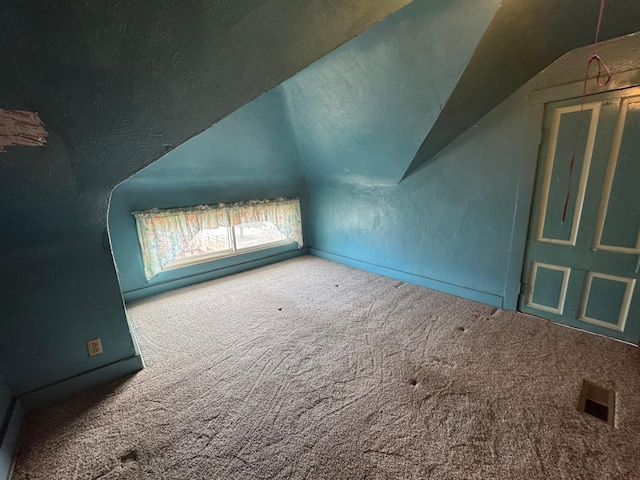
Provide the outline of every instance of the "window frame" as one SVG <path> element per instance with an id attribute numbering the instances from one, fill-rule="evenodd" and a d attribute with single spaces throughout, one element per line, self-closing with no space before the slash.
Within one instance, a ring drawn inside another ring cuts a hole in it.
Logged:
<path id="1" fill-rule="evenodd" d="M 279 198 L 268 200 L 252 200 L 228 204 L 202 205 L 164 209 L 153 208 L 148 210 L 131 212 L 135 219 L 145 278 L 150 282 L 157 275 L 163 272 L 281 246 L 296 243 L 299 250 L 303 246 L 302 215 L 299 198 Z M 249 231 L 246 237 L 237 230 L 238 226 L 254 224 L 258 231 Z M 225 227 L 227 238 L 225 242 L 222 233 L 203 231 Z M 264 222 L 270 222 L 281 235 L 274 235 Z M 262 240 L 272 240 L 258 245 L 254 242 Z M 193 242 L 202 231 L 202 238 Z M 240 242 L 247 247 L 239 247 Z"/>
<path id="2" fill-rule="evenodd" d="M 286 238 L 282 240 L 279 240 L 248 247 L 240 248 L 237 245 L 235 230 L 236 225 L 227 225 L 226 227 L 229 233 L 231 248 L 221 251 L 171 260 L 162 268 L 162 272 L 167 271 L 174 270 L 204 263 L 224 258 L 228 258 L 285 245 L 296 244 L 294 240 Z"/>

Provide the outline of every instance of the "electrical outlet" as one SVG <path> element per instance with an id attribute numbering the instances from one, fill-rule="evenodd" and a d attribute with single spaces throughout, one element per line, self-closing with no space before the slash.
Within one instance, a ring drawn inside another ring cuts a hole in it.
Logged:
<path id="1" fill-rule="evenodd" d="M 100 338 L 95 339 L 87 341 L 87 345 L 89 356 L 93 356 L 104 353 L 103 352 L 102 343 Z"/>

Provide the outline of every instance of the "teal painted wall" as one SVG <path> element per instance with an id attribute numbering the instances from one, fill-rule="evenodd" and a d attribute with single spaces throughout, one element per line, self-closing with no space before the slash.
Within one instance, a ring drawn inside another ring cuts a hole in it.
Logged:
<path id="1" fill-rule="evenodd" d="M 6 423 L 11 405 L 14 398 L 13 394 L 9 386 L 0 371 L 0 445 L 2 442 L 2 434 L 4 429 L 3 427 Z"/>
<path id="2" fill-rule="evenodd" d="M 370 264 L 370 270 L 382 267 L 418 277 L 414 280 L 428 286 L 502 307 L 510 251 L 514 212 L 518 189 L 520 162 L 529 158 L 522 155 L 523 115 L 527 96 L 520 94 L 511 98 L 445 150 L 435 162 L 397 185 L 371 187 L 346 183 L 316 183 L 309 186 L 311 229 L 311 243 L 317 250 Z"/>
<path id="3" fill-rule="evenodd" d="M 10 420 L 14 404 L 14 395 L 2 374 L 0 371 L 0 479 L 8 478 L 8 474 L 11 470 L 14 451 L 16 445 L 15 430 L 21 428 L 22 418 L 13 418 L 13 424 L 10 425 Z M 18 425 L 14 425 L 17 421 Z"/>
<path id="4" fill-rule="evenodd" d="M 268 251 L 162 273 L 149 281 L 144 278 L 141 259 L 132 211 L 137 210 L 294 195 L 302 198 L 303 215 L 307 210 L 305 179 L 349 177 L 368 184 L 395 183 L 400 179 L 427 131 L 435 120 L 499 4 L 498 0 L 482 0 L 471 5 L 463 0 L 439 0 L 427 2 L 414 2 L 233 113 L 124 182 L 113 191 L 109 214 L 109 228 L 121 287 L 127 300 L 151 294 L 217 276 L 220 268 L 227 270 L 238 263 L 274 254 Z"/>
<path id="5" fill-rule="evenodd" d="M 537 161 L 537 147 L 540 139 L 543 104 L 529 106 L 529 96 L 535 90 L 581 80 L 590 52 L 588 47 L 564 56 L 512 95 L 444 150 L 428 165 L 397 185 L 368 186 L 345 175 L 343 179 L 311 182 L 309 188 L 311 243 L 317 254 L 470 298 L 513 309 L 516 305 Z M 615 73 L 639 67 L 640 35 L 635 34 L 600 45 L 600 52 Z"/>
<path id="6" fill-rule="evenodd" d="M 396 184 L 448 98 L 499 3 L 495 0 L 392 0 L 286 0 L 234 2 L 198 1 L 186 6 L 168 1 L 146 4 L 110 1 L 90 4 L 79 0 L 53 4 L 0 1 L 0 63 L 6 67 L 0 77 L 0 107 L 38 111 L 50 135 L 46 148 L 11 148 L 0 156 L 0 249 L 0 288 L 6 301 L 0 321 L 0 362 L 12 391 L 18 396 L 136 355 L 107 235 L 107 208 L 113 188 L 201 131 L 210 140 L 186 145 L 172 163 L 145 172 L 117 193 L 112 206 L 115 225 L 110 234 L 122 252 L 126 288 L 137 288 L 135 273 L 125 262 L 134 262 L 130 209 L 227 200 L 230 194 L 255 198 L 306 192 L 306 239 L 314 248 L 456 287 L 511 298 L 521 259 L 534 160 L 523 146 L 537 143 L 537 135 L 519 139 L 517 132 L 526 93 L 523 89 L 463 137 L 414 180 Z M 206 129 L 331 51 L 330 56 L 284 84 L 221 129 Z M 101 336 L 106 354 L 88 358 L 85 340 Z M 387 225 L 409 226 L 417 241 L 413 243 Z M 410 2 L 410 6 L 358 36 L 370 26 Z M 383 237 L 384 250 L 377 245 L 382 237 L 372 223 L 390 235 Z"/>
<path id="7" fill-rule="evenodd" d="M 0 193 L 0 272 L 0 288 L 5 299 L 0 325 L 0 362 L 12 391 L 18 396 L 136 355 L 107 236 L 107 207 L 112 188 L 184 141 L 205 129 L 407 3 L 408 0 L 315 0 L 307 2 L 288 0 L 232 2 L 220 1 L 194 1 L 187 6 L 169 1 L 148 3 L 107 1 L 94 3 L 77 0 L 60 3 L 0 1 L 0 63 L 4 66 L 0 81 L 0 108 L 38 111 L 49 133 L 47 148 L 10 148 L 0 155 L 0 177 L 4 183 Z M 86 340 L 101 336 L 105 354 L 88 358 Z"/>
<path id="8" fill-rule="evenodd" d="M 256 198 L 300 197 L 303 217 L 303 230 L 307 223 L 306 210 L 306 191 L 304 183 L 260 185 L 246 183 L 242 185 L 212 185 L 206 188 L 166 188 L 161 190 L 153 189 L 128 188 L 122 184 L 114 193 L 109 211 L 109 226 L 113 251 L 121 287 L 126 301 L 142 298 L 176 288 L 241 271 L 243 266 L 249 262 L 248 267 L 255 268 L 256 262 L 267 263 L 270 258 L 274 261 L 282 260 L 282 255 L 290 256 L 305 253 L 307 249 L 299 250 L 296 244 L 287 245 L 160 273 L 148 281 L 144 276 L 142 260 L 132 211 L 143 209 L 233 202 Z"/>
<path id="9" fill-rule="evenodd" d="M 449 143 L 477 122 L 503 100 L 566 52 L 592 43 L 600 5 L 600 1 L 569 0 L 559 1 L 537 0 L 503 0 L 500 8 L 493 19 L 439 117 L 416 154 L 405 176 L 419 168 Z M 607 2 L 599 35 L 600 42 L 637 31 L 640 24 L 640 2 L 633 0 Z"/>
<path id="10" fill-rule="evenodd" d="M 291 255 L 299 253 L 296 245 L 284 246 L 161 273 L 148 281 L 144 276 L 141 255 L 132 211 L 154 208 L 165 208 L 203 204 L 226 203 L 254 199 L 265 199 L 281 197 L 300 197 L 304 225 L 306 208 L 306 185 L 298 170 L 299 155 L 296 142 L 292 137 L 279 89 L 264 94 L 166 155 L 153 164 L 122 183 L 113 190 L 109 213 L 109 231 L 120 284 L 126 300 L 135 299 L 233 272 L 256 265 L 256 261 L 263 263 L 280 259 L 282 254 Z"/>
<path id="11" fill-rule="evenodd" d="M 499 0 L 432 0 L 414 2 L 361 35 L 303 70 L 281 85 L 291 125 L 302 156 L 301 168 L 306 178 L 345 180 L 370 185 L 398 183 L 447 101 L 499 5 Z"/>

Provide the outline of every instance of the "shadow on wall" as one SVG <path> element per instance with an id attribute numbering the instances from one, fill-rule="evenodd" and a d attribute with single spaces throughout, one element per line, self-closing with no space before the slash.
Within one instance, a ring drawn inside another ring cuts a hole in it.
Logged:
<path id="1" fill-rule="evenodd" d="M 43 10 L 30 2 L 5 2 L 0 21 L 0 64 L 11 65 L 0 77 L 0 106 L 38 112 L 49 133 L 47 148 L 13 148 L 2 154 L 1 176 L 10 180 L 1 191 L 2 292 L 8 298 L 0 322 L 0 364 L 13 393 L 34 406 L 52 401 L 140 367 L 106 235 L 109 194 L 114 186 L 164 154 L 166 145 L 178 145 L 292 75 L 378 21 L 408 3 L 404 0 L 363 2 L 344 0 L 338 10 L 333 1 L 303 2 L 288 0 L 233 2 L 196 0 L 189 8 L 167 1 L 140 6 L 129 2 L 64 2 Z M 304 195 L 303 182 L 292 182 L 287 175 L 264 184 L 250 196 Z M 104 353 L 91 357 L 87 354 L 87 340 L 101 337 Z M 197 201 L 219 201 L 235 188 L 233 183 L 217 198 L 215 192 Z"/>
<path id="2" fill-rule="evenodd" d="M 133 211 L 155 208 L 170 208 L 206 204 L 229 203 L 248 200 L 298 197 L 301 202 L 303 224 L 306 224 L 307 199 L 305 182 L 299 173 L 297 164 L 298 154 L 296 142 L 291 136 L 279 91 L 275 90 L 267 93 L 175 149 L 150 166 L 120 184 L 112 191 L 108 218 L 111 243 L 121 289 L 126 300 L 132 300 L 198 282 L 215 278 L 306 253 L 291 244 L 160 273 L 148 281 L 144 276 L 142 260 Z"/>
<path id="3" fill-rule="evenodd" d="M 309 198 L 313 253 L 362 268 L 497 306 L 516 310 L 534 184 L 544 104 L 529 106 L 530 93 L 539 89 L 581 81 L 593 48 L 586 47 L 566 54 L 508 98 L 439 154 L 425 167 L 395 186 L 370 187 L 352 183 L 347 180 L 309 181 Z M 640 33 L 601 43 L 599 50 L 616 76 L 640 66 Z"/>
<path id="4" fill-rule="evenodd" d="M 132 211 L 285 196 L 297 196 L 301 199 L 306 239 L 310 239 L 306 183 L 321 179 L 342 179 L 366 185 L 395 184 L 400 178 L 427 131 L 434 122 L 498 6 L 499 1 L 479 2 L 471 6 L 463 0 L 439 0 L 432 2 L 414 2 L 334 51 L 182 145 L 145 169 L 123 182 L 113 190 L 109 212 L 109 228 L 120 284 L 126 301 L 234 271 L 237 262 L 264 260 L 261 253 L 162 273 L 148 282 L 144 277 Z M 294 253 L 285 247 L 265 253 L 277 260 Z"/>

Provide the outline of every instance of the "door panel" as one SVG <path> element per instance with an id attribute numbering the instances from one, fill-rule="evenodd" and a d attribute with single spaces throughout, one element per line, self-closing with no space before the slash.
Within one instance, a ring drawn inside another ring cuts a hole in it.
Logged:
<path id="1" fill-rule="evenodd" d="M 578 319 L 591 324 L 624 332 L 635 286 L 635 279 L 603 274 L 595 272 L 589 272 L 586 277 L 586 281 L 579 312 Z"/>
<path id="2" fill-rule="evenodd" d="M 640 188 L 635 186 L 640 177 L 640 89 L 636 88 L 592 96 L 581 106 L 579 98 L 546 104 L 536 187 L 522 283 L 525 287 L 521 293 L 519 310 L 569 325 L 635 343 L 640 340 L 640 298 L 638 276 L 640 261 Z M 573 156 L 573 170 L 570 175 L 570 164 Z M 563 220 L 566 201 L 566 214 Z"/>
<path id="3" fill-rule="evenodd" d="M 594 247 L 604 250 L 640 254 L 640 204 L 637 193 L 638 188 L 636 184 L 640 179 L 640 161 L 638 157 L 640 150 L 640 98 L 625 98 L 622 103 L 619 118 L 614 136 L 612 150 L 607 169 L 598 219 L 594 243 Z"/>
<path id="4" fill-rule="evenodd" d="M 554 109 L 553 113 L 540 210 L 537 229 L 537 241 L 559 244 L 575 245 L 584 198 L 586 183 L 592 155 L 597 124 L 599 117 L 601 103 L 585 104 L 581 112 L 580 105 Z M 576 147 L 573 170 L 577 174 L 571 176 L 571 184 L 565 222 L 560 221 L 557 214 L 558 204 L 564 206 L 569 178 L 569 170 L 565 162 L 556 160 L 571 159 L 574 143 Z"/>
<path id="5" fill-rule="evenodd" d="M 570 276 L 570 268 L 536 262 L 533 262 L 530 280 L 531 288 L 526 303 L 527 306 L 535 308 L 539 310 L 562 315 L 564 308 L 568 283 Z"/>

